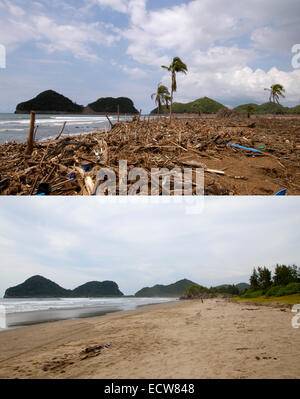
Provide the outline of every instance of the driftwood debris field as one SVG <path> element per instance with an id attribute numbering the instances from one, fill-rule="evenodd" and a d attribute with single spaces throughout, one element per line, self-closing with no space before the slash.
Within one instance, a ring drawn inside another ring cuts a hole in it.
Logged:
<path id="1" fill-rule="evenodd" d="M 0 146 L 0 194 L 5 195 L 36 195 L 41 184 L 45 183 L 51 188 L 51 195 L 93 195 L 96 191 L 96 175 L 101 168 L 112 168 L 118 178 L 120 160 L 127 160 L 128 172 L 135 167 L 142 168 L 150 174 L 152 168 L 181 168 L 204 168 L 204 194 L 209 195 L 273 195 L 286 187 L 288 195 L 300 195 L 300 117 L 255 117 L 250 119 L 243 117 L 201 117 L 196 118 L 174 118 L 171 123 L 167 118 L 116 123 L 109 131 L 99 131 L 72 137 L 68 136 L 47 142 L 34 142 L 32 154 L 26 155 L 26 143 L 7 143 Z M 140 187 L 139 194 L 150 194 L 150 182 L 148 187 Z M 158 190 L 157 194 L 164 194 L 163 188 Z M 135 182 L 128 181 L 128 187 Z M 193 188 L 195 194 L 197 188 L 195 184 Z"/>

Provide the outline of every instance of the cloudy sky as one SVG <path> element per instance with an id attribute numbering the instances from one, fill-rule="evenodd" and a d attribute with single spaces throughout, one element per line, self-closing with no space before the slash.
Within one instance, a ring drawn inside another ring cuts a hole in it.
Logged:
<path id="1" fill-rule="evenodd" d="M 169 64 L 174 56 L 180 56 L 190 69 L 188 75 L 178 77 L 178 92 L 174 100 L 189 101 L 204 96 L 211 97 L 229 106 L 247 102 L 264 103 L 268 97 L 264 89 L 275 83 L 282 83 L 286 89 L 285 105 L 295 105 L 300 103 L 300 69 L 293 69 L 291 62 L 294 55 L 291 51 L 293 45 L 300 43 L 300 0 L 253 0 L 246 3 L 238 0 L 76 0 L 0 0 L 0 43 L 7 48 L 7 69 L 0 69 L 0 112 L 13 111 L 17 103 L 33 97 L 43 90 L 53 89 L 84 105 L 104 96 L 127 96 L 133 99 L 137 108 L 147 112 L 154 108 L 150 96 L 160 82 L 170 85 L 169 75 L 159 67 L 163 64 Z"/>
<path id="2" fill-rule="evenodd" d="M 277 263 L 300 264 L 299 232 L 300 228 L 300 197 L 205 197 L 203 211 L 197 215 L 187 215 L 185 203 L 143 203 L 131 197 L 132 203 L 117 204 L 106 198 L 93 197 L 89 198 L 1 198 L 0 215 L 0 296 L 7 287 L 16 285 L 33 275 L 39 274 L 51 279 L 66 288 L 71 288 L 92 280 L 112 280 L 117 282 L 122 292 L 132 295 L 141 288 L 159 283 L 166 284 L 185 278 L 207 286 L 228 283 L 247 282 L 254 266 L 266 266 L 272 269 Z M 147 201 L 158 200 L 153 197 Z"/>

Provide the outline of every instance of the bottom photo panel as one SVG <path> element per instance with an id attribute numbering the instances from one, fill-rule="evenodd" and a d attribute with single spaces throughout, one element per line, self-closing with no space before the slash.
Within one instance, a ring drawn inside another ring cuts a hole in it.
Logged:
<path id="1" fill-rule="evenodd" d="M 19 198 L 3 197 L 0 201 L 0 379 L 93 379 L 106 381 L 98 393 L 136 396 L 140 394 L 196 394 L 196 380 L 220 379 L 300 379 L 300 197 L 202 197 L 193 202 L 183 198 L 124 198 L 118 202 L 115 198 L 86 197 L 82 198 L 50 197 Z M 180 383 L 156 384 L 155 380 L 180 380 Z M 152 380 L 146 391 L 142 380 Z M 135 380 L 135 384 L 124 384 L 124 380 Z"/>

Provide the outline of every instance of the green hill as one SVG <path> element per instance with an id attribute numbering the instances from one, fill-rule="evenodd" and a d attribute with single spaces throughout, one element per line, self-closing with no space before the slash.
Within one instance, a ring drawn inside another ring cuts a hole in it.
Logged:
<path id="1" fill-rule="evenodd" d="M 297 106 L 293 107 L 295 108 L 291 108 L 291 110 L 293 113 L 300 114 L 300 105 Z"/>
<path id="2" fill-rule="evenodd" d="M 181 280 L 180 280 L 173 284 L 167 285 L 156 285 L 152 287 L 147 287 L 143 288 L 136 293 L 135 296 L 138 297 L 178 297 L 182 295 L 185 291 L 188 288 L 193 285 L 195 285 L 195 283 L 189 280 L 185 279 Z"/>
<path id="3" fill-rule="evenodd" d="M 295 108 L 291 108 L 285 107 L 280 104 L 277 104 L 272 102 L 268 102 L 260 105 L 256 104 L 246 104 L 240 105 L 234 108 L 234 111 L 241 113 L 248 113 L 247 109 L 248 105 L 253 107 L 254 114 L 278 114 L 293 113 Z"/>
<path id="4" fill-rule="evenodd" d="M 133 101 L 128 98 L 124 97 L 115 98 L 109 97 L 105 98 L 100 98 L 96 101 L 87 105 L 95 112 L 102 113 L 116 113 L 118 110 L 118 104 L 120 108 L 120 113 L 134 114 L 138 114 L 138 110 L 134 107 L 134 105 Z"/>
<path id="5" fill-rule="evenodd" d="M 236 284 L 236 286 L 241 293 L 245 291 L 250 288 L 250 285 L 247 283 L 238 283 L 240 284 Z"/>
<path id="6" fill-rule="evenodd" d="M 118 285 L 112 281 L 96 282 L 98 281 L 89 282 L 78 287 L 73 290 L 64 289 L 52 281 L 41 276 L 37 275 L 26 280 L 25 282 L 14 287 L 9 288 L 6 290 L 4 298 L 27 298 L 32 297 L 37 298 L 48 297 L 60 297 L 64 298 L 73 297 L 80 297 L 84 298 L 91 297 L 120 296 L 124 294 L 119 290 Z"/>
<path id="7" fill-rule="evenodd" d="M 17 105 L 15 113 L 26 113 L 32 111 L 57 112 L 76 113 L 81 113 L 83 110 L 83 106 L 78 105 L 66 97 L 52 90 L 48 90 L 41 93 L 34 98 L 25 102 L 23 102 Z"/>
<path id="8" fill-rule="evenodd" d="M 69 297 L 71 294 L 71 290 L 66 290 L 50 280 L 38 275 L 36 275 L 26 280 L 25 282 L 14 287 L 8 288 L 5 293 L 5 298 L 15 298 L 38 297 Z"/>
<path id="9" fill-rule="evenodd" d="M 82 285 L 76 288 L 72 291 L 72 296 L 75 297 L 93 297 L 116 296 L 123 296 L 123 294 L 119 289 L 118 285 L 115 282 L 111 281 L 106 281 L 100 282 L 96 281 L 92 281 Z"/>
<path id="10" fill-rule="evenodd" d="M 239 113 L 248 113 L 248 106 L 252 108 L 253 109 L 253 113 L 257 114 L 258 112 L 259 114 L 259 107 L 261 107 L 257 104 L 251 103 L 247 104 L 240 105 L 234 108 L 234 112 L 235 111 Z"/>
<path id="11" fill-rule="evenodd" d="M 222 108 L 224 108 L 224 105 L 207 97 L 204 97 L 191 102 L 185 104 L 183 103 L 176 103 L 178 102 L 173 103 L 172 112 L 175 113 L 202 113 L 209 114 L 216 113 Z M 161 113 L 167 113 L 170 111 L 164 105 L 161 109 Z M 156 108 L 150 112 L 153 114 L 157 113 L 157 108 Z"/>
<path id="12" fill-rule="evenodd" d="M 268 113 L 275 114 L 283 114 L 289 111 L 289 109 L 290 108 L 284 107 L 280 104 L 272 103 L 273 102 L 268 102 L 259 106 L 259 110 L 258 113 L 261 114 L 270 114 Z"/>

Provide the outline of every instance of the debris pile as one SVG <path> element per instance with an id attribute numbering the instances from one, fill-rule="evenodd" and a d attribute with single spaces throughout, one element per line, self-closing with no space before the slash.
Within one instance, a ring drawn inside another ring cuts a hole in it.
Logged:
<path id="1" fill-rule="evenodd" d="M 126 160 L 128 173 L 135 167 L 145 169 L 150 179 L 151 168 L 166 168 L 170 170 L 174 168 L 203 168 L 205 177 L 204 193 L 208 195 L 272 195 L 286 187 L 288 196 L 300 194 L 300 118 L 260 117 L 249 119 L 241 117 L 224 118 L 203 116 L 197 118 L 173 119 L 171 124 L 167 118 L 152 120 L 138 120 L 117 123 L 108 131 L 102 131 L 70 137 L 64 137 L 44 143 L 35 141 L 31 155 L 25 155 L 26 143 L 8 143 L 0 146 L 0 195 L 95 195 L 97 188 L 97 175 L 100 169 L 109 168 L 114 171 L 119 181 L 119 160 Z M 138 193 L 142 195 L 151 193 L 150 182 L 148 187 L 140 187 Z M 157 195 L 165 194 L 162 183 L 157 191 Z M 197 193 L 197 186 L 193 182 L 193 194 Z M 134 182 L 128 181 L 128 192 Z M 171 194 L 178 194 L 174 188 Z"/>

